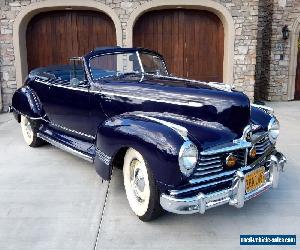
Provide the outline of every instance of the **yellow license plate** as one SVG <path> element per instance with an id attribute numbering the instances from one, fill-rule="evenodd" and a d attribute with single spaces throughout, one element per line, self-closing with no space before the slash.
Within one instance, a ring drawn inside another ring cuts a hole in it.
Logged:
<path id="1" fill-rule="evenodd" d="M 265 177 L 264 172 L 265 174 L 265 169 L 264 167 L 260 167 L 254 171 L 247 174 L 245 179 L 246 183 L 246 192 L 248 193 L 258 188 L 263 185 L 265 181 Z"/>

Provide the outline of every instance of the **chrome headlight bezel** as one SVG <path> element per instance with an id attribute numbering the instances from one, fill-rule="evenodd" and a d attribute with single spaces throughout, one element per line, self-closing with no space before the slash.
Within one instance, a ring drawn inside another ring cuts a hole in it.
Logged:
<path id="1" fill-rule="evenodd" d="M 180 170 L 186 177 L 190 176 L 193 172 L 198 160 L 198 156 L 199 154 L 198 150 L 196 146 L 193 142 L 189 141 L 185 141 L 181 147 L 179 153 L 178 160 L 180 168 Z"/>
<path id="2" fill-rule="evenodd" d="M 269 140 L 270 140 L 272 144 L 275 144 L 279 135 L 280 127 L 280 126 L 279 122 L 275 116 L 273 116 L 270 121 L 268 125 Z"/>

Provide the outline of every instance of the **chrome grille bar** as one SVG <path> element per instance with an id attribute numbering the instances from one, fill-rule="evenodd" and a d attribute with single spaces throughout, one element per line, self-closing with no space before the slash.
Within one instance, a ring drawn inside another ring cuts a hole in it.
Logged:
<path id="1" fill-rule="evenodd" d="M 195 176 L 202 176 L 218 172 L 220 172 L 224 169 L 221 167 L 217 168 L 215 168 L 204 171 L 203 170 L 199 171 L 196 171 L 194 175 Z"/>
<path id="2" fill-rule="evenodd" d="M 206 161 L 205 159 L 203 160 L 199 163 L 197 164 L 200 166 L 214 165 L 216 164 L 220 165 L 221 163 L 221 159 L 219 158 L 215 160 Z"/>
<path id="3" fill-rule="evenodd" d="M 263 138 L 255 144 L 256 149 L 257 151 L 257 155 L 262 155 L 266 150 L 272 146 L 272 144 L 269 139 L 268 136 L 266 136 Z"/>
<path id="4" fill-rule="evenodd" d="M 207 170 L 215 168 L 218 168 L 223 165 L 219 164 L 216 164 L 214 165 L 202 166 L 196 169 L 196 171 L 200 171 Z"/>

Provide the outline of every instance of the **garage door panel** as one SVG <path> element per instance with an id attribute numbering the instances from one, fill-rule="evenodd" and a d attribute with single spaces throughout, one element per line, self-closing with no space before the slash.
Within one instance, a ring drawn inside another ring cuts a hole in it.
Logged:
<path id="1" fill-rule="evenodd" d="M 112 46 L 116 45 L 116 34 L 113 21 L 103 13 L 92 11 L 81 11 L 53 11 L 39 14 L 32 18 L 28 25 L 26 35 L 28 66 L 29 70 L 39 67 L 57 64 L 66 64 L 69 62 L 69 58 L 75 56 L 81 56 L 95 48 L 101 46 Z"/>
<path id="2" fill-rule="evenodd" d="M 148 12 L 141 16 L 134 26 L 133 39 L 134 46 L 150 48 L 157 51 L 163 55 L 169 67 L 169 71 L 175 75 L 207 81 L 216 81 L 221 82 L 223 78 L 224 37 L 224 28 L 219 18 L 215 15 L 207 11 L 177 9 L 175 10 L 161 10 Z"/>
<path id="3" fill-rule="evenodd" d="M 187 54 L 187 71 L 188 77 L 208 81 L 222 81 L 223 69 L 223 48 L 224 40 L 223 27 L 221 21 L 213 13 L 200 11 L 190 11 L 189 15 L 185 15 L 185 24 L 187 28 L 185 31 Z"/>

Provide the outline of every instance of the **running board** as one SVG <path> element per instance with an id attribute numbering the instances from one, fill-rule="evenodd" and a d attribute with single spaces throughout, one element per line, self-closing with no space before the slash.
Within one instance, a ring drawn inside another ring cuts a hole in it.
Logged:
<path id="1" fill-rule="evenodd" d="M 38 133 L 37 136 L 43 140 L 51 144 L 56 147 L 61 149 L 76 156 L 93 163 L 93 157 L 92 157 L 81 152 L 63 144 L 46 135 L 42 133 Z"/>

